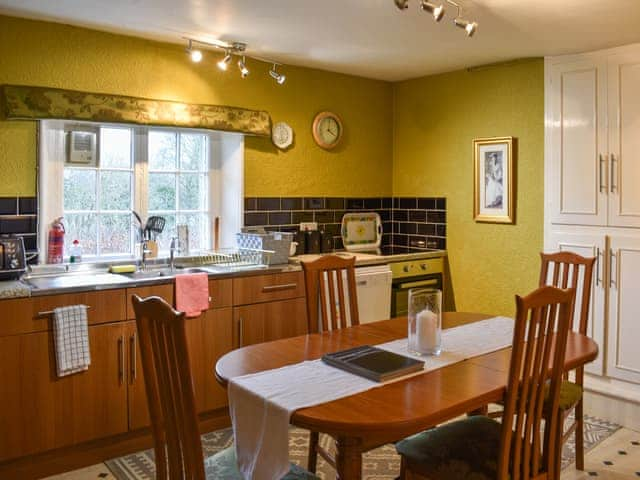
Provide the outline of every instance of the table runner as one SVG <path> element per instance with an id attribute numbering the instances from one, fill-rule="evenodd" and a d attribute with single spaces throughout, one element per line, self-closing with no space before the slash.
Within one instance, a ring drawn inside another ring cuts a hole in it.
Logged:
<path id="1" fill-rule="evenodd" d="M 297 410 L 325 403 L 387 384 L 375 382 L 327 365 L 320 360 L 313 360 L 257 373 L 231 378 L 228 385 L 229 405 L 233 428 L 239 468 L 245 478 L 256 480 L 279 480 L 289 471 L 288 452 L 288 427 L 291 414 Z M 420 357 L 407 352 L 407 338 L 376 345 L 381 348 L 425 361 L 425 368 L 418 375 L 477 356 L 511 346 L 513 334 L 513 319 L 501 316 L 442 331 L 443 351 L 439 357 Z"/>

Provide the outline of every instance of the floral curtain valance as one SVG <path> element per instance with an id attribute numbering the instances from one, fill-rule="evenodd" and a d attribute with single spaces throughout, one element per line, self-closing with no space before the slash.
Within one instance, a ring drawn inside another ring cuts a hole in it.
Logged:
<path id="1" fill-rule="evenodd" d="M 207 129 L 263 136 L 270 136 L 271 120 L 268 112 L 227 106 L 192 104 L 108 94 L 92 93 L 43 87 L 2 85 L 0 92 L 5 119 L 65 119 L 83 121 L 106 122 Z"/>

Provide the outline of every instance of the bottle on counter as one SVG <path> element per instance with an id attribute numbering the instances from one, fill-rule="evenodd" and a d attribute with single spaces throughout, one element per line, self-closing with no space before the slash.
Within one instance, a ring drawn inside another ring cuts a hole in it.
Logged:
<path id="1" fill-rule="evenodd" d="M 70 263 L 77 263 L 81 262 L 82 258 L 82 248 L 79 241 L 77 239 L 72 242 L 72 245 L 70 249 Z"/>

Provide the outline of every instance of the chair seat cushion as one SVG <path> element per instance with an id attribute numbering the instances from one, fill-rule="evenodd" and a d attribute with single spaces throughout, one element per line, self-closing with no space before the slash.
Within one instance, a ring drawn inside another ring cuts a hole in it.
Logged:
<path id="1" fill-rule="evenodd" d="M 232 446 L 219 452 L 205 460 L 205 471 L 207 480 L 244 480 L 244 478 L 238 469 L 235 446 Z M 296 465 L 292 464 L 290 471 L 281 480 L 320 480 L 316 476 Z"/>
<path id="2" fill-rule="evenodd" d="M 571 408 L 577 404 L 582 397 L 583 393 L 583 389 L 580 385 L 567 381 L 563 381 L 561 385 L 560 391 L 560 395 L 559 404 L 560 409 L 567 410 Z"/>
<path id="3" fill-rule="evenodd" d="M 409 467 L 429 477 L 451 480 L 471 479 L 475 480 L 494 479 L 497 473 L 497 461 L 499 453 L 501 429 L 501 424 L 489 418 L 482 416 L 474 416 L 466 419 L 450 423 L 418 434 L 403 440 L 396 444 L 396 448 L 399 454 L 403 456 Z"/>

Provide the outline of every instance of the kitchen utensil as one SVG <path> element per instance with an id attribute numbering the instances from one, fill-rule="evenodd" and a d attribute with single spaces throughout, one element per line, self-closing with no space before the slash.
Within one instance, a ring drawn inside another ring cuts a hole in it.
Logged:
<path id="1" fill-rule="evenodd" d="M 218 251 L 219 249 L 219 237 L 220 221 L 220 217 L 216 216 L 214 220 L 214 238 L 213 236 L 214 244 L 214 251 Z"/>
<path id="2" fill-rule="evenodd" d="M 294 241 L 292 242 L 291 242 L 289 250 L 289 256 L 293 256 L 296 255 L 298 244 L 298 242 Z"/>
<path id="3" fill-rule="evenodd" d="M 161 234 L 164 229 L 166 221 L 164 217 L 156 216 L 152 216 L 147 219 L 146 227 L 145 225 L 145 230 L 155 234 Z"/>
<path id="4" fill-rule="evenodd" d="M 145 239 L 145 234 L 143 224 L 143 222 L 140 216 L 137 212 L 132 210 L 132 214 L 136 220 L 138 225 L 137 229 L 139 238 L 138 239 L 138 240 L 142 241 L 141 240 Z"/>

